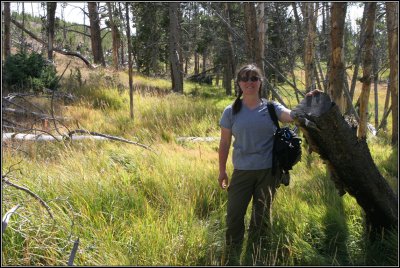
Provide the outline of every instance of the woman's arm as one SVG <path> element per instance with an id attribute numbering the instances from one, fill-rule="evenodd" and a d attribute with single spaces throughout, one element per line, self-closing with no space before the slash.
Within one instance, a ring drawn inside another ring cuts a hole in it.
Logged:
<path id="1" fill-rule="evenodd" d="M 232 131 L 229 129 L 221 127 L 221 135 L 218 154 L 219 152 L 219 177 L 218 179 L 220 187 L 224 189 L 228 186 L 229 182 L 229 179 L 226 172 L 226 165 L 229 153 L 229 151 L 231 143 L 232 135 Z"/>

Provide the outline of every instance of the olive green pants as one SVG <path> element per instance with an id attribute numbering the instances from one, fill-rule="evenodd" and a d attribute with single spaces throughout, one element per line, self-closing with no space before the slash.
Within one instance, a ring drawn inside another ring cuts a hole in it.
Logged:
<path id="1" fill-rule="evenodd" d="M 251 199 L 253 199 L 252 204 L 252 208 L 251 219 L 249 229 L 249 240 L 254 242 L 261 236 L 266 235 L 271 223 L 271 208 L 272 202 L 276 189 L 277 181 L 276 176 L 272 176 L 272 169 L 266 169 L 264 170 L 234 170 L 228 190 L 227 218 L 226 219 L 227 224 L 226 239 L 226 243 L 231 259 L 240 257 L 241 250 L 244 238 L 245 228 L 245 217 L 247 209 Z"/>

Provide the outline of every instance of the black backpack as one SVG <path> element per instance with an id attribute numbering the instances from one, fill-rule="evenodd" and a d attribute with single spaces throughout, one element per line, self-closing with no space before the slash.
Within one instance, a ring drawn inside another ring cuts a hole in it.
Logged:
<path id="1" fill-rule="evenodd" d="M 281 180 L 283 184 L 288 185 L 289 183 L 289 170 L 291 170 L 295 164 L 299 162 L 301 158 L 301 145 L 302 141 L 300 137 L 294 131 L 287 127 L 280 128 L 275 110 L 273 103 L 269 102 L 267 104 L 268 110 L 272 120 L 277 127 L 274 135 L 273 156 L 273 165 L 272 169 L 274 174 L 276 174 L 276 171 L 280 171 L 284 175 L 285 179 Z"/>

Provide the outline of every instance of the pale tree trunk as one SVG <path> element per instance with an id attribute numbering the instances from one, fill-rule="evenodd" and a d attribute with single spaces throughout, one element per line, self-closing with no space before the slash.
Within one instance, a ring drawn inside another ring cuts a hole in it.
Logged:
<path id="1" fill-rule="evenodd" d="M 376 2 L 368 2 L 368 7 L 366 25 L 366 41 L 365 39 L 363 66 L 362 88 L 360 98 L 360 120 L 359 125 L 357 131 L 357 135 L 359 139 L 365 139 L 366 135 L 368 119 L 368 105 L 370 92 L 372 71 L 373 52 L 374 42 L 375 23 L 376 11 Z"/>
<path id="2" fill-rule="evenodd" d="M 390 94 L 390 90 L 389 81 L 387 83 L 387 88 L 386 92 L 385 103 L 382 116 L 381 122 L 377 130 L 377 131 L 382 128 L 382 129 L 386 130 L 387 124 L 387 120 L 386 113 L 388 113 L 389 109 Z"/>
<path id="3" fill-rule="evenodd" d="M 354 65 L 354 70 L 350 88 L 350 98 L 352 102 L 353 100 L 356 84 L 361 58 L 361 54 L 363 47 L 365 43 L 365 33 L 364 35 L 365 29 L 365 22 L 366 20 L 368 7 L 367 6 L 368 2 L 364 4 L 364 9 L 360 30 L 359 42 L 358 42 L 356 50 L 356 54 L 353 65 Z M 348 104 L 347 110 L 348 112 L 351 108 L 350 104 Z"/>
<path id="4" fill-rule="evenodd" d="M 378 111 L 378 103 L 379 105 L 378 98 L 378 87 L 379 81 L 378 64 L 380 56 L 379 55 L 377 50 L 376 45 L 374 45 L 373 56 L 373 71 L 374 91 L 374 117 L 375 129 L 378 129 L 379 125 L 379 121 L 378 116 L 379 116 Z"/>
<path id="5" fill-rule="evenodd" d="M 308 32 L 305 45 L 305 54 L 304 58 L 305 68 L 305 83 L 307 92 L 313 89 L 314 73 L 315 68 L 314 67 L 315 62 L 314 57 L 315 52 L 316 24 L 317 12 L 314 7 L 314 3 L 304 3 L 308 20 Z"/>
<path id="6" fill-rule="evenodd" d="M 345 73 L 344 44 L 344 30 L 345 20 L 347 5 L 345 2 L 335 2 L 332 4 L 331 15 L 331 46 L 332 50 L 330 64 L 330 71 L 328 87 L 328 93 L 331 97 L 333 101 L 337 104 L 342 114 L 343 114 L 346 106 L 343 89 L 345 85 L 344 81 L 346 80 Z"/>
<path id="7" fill-rule="evenodd" d="M 100 25 L 99 23 L 100 21 L 97 9 L 97 3 L 95 2 L 88 2 L 88 7 L 90 23 L 91 43 L 93 58 L 95 64 L 100 64 L 105 67 L 105 62 L 102 48 L 101 44 L 102 42 L 100 31 Z"/>
<path id="8" fill-rule="evenodd" d="M 261 2 L 257 3 L 257 17 L 256 15 L 257 22 L 257 26 L 256 24 L 257 30 L 257 35 L 258 39 L 254 40 L 257 42 L 256 47 L 256 62 L 260 69 L 264 72 L 264 65 L 263 61 L 264 57 L 264 53 L 265 33 L 265 27 L 264 6 L 264 2 Z"/>
<path id="9" fill-rule="evenodd" d="M 130 117 L 133 121 L 134 120 L 134 116 L 133 89 L 133 81 L 132 60 L 132 48 L 131 43 L 130 28 L 129 11 L 129 7 L 130 3 L 126 2 L 125 4 L 126 12 L 125 16 L 126 20 L 126 31 L 127 35 L 128 59 L 128 69 L 129 83 L 129 87 L 130 111 Z"/>
<path id="10" fill-rule="evenodd" d="M 226 93 L 226 95 L 232 95 L 232 83 L 233 75 L 235 71 L 234 64 L 233 39 L 231 31 L 227 30 L 226 30 L 224 35 L 227 46 L 224 49 L 225 62 L 224 67 L 224 75 L 223 73 L 224 81 L 224 85 Z M 230 3 L 225 2 L 224 4 L 223 2 L 224 10 L 224 15 L 228 23 L 230 24 Z"/>
<path id="11" fill-rule="evenodd" d="M 297 10 L 297 6 L 296 2 L 292 2 L 292 7 L 294 12 L 293 12 L 295 20 L 297 32 L 296 34 L 298 45 L 296 52 L 296 55 L 299 51 L 300 52 L 303 41 L 303 37 L 302 39 L 303 33 L 302 35 L 303 30 Z M 304 54 L 302 54 L 302 60 L 304 63 Z"/>
<path id="12" fill-rule="evenodd" d="M 125 60 L 124 55 L 125 51 L 124 50 L 124 42 L 125 40 L 123 35 L 122 34 L 122 39 L 120 35 L 120 54 L 119 52 L 120 58 L 120 63 L 123 64 L 124 64 Z M 121 25 L 123 27 L 123 22 L 124 20 L 121 6 L 121 2 L 118 2 L 118 8 L 119 12 L 118 12 L 120 17 Z M 122 28 L 121 27 L 121 30 L 124 29 Z"/>
<path id="13" fill-rule="evenodd" d="M 113 14 L 113 7 L 111 2 L 107 2 L 107 5 L 109 13 L 109 19 L 111 28 L 112 36 L 113 56 L 113 65 L 115 70 L 118 70 L 119 68 L 119 61 L 118 63 L 119 56 L 120 36 L 119 31 L 114 19 Z"/>
<path id="14" fill-rule="evenodd" d="M 327 69 L 325 75 L 324 84 L 325 82 L 325 87 L 327 90 L 329 77 L 330 71 L 330 59 L 329 55 L 333 54 L 332 53 L 332 48 L 331 39 L 329 38 L 327 38 L 326 52 L 327 62 Z M 326 21 L 330 22 L 331 20 L 330 18 L 331 16 L 330 4 L 332 3 L 326 2 L 328 3 L 324 3 L 326 15 Z M 331 27 L 330 23 L 327 23 L 327 27 L 326 31 L 329 32 L 331 31 Z"/>
<path id="15" fill-rule="evenodd" d="M 264 73 L 264 62 L 265 40 L 266 24 L 264 8 L 265 6 L 264 2 L 260 2 L 258 3 L 257 4 L 257 18 L 256 16 L 257 22 L 257 33 L 258 41 L 256 38 L 256 62 L 259 67 L 262 71 L 263 75 Z M 262 97 L 266 98 L 267 96 L 267 90 L 266 83 L 263 83 L 263 87 L 261 91 L 261 93 Z"/>
<path id="16" fill-rule="evenodd" d="M 182 72 L 180 68 L 179 51 L 179 35 L 178 16 L 179 2 L 170 2 L 169 5 L 170 28 L 169 45 L 171 70 L 172 88 L 173 92 L 183 93 L 183 83 Z"/>
<path id="17" fill-rule="evenodd" d="M 3 57 L 4 61 L 10 54 L 11 56 L 11 47 L 10 28 L 11 15 L 10 12 L 10 2 L 4 2 L 4 30 L 3 49 Z"/>
<path id="18" fill-rule="evenodd" d="M 47 23 L 48 51 L 47 50 L 48 56 L 48 60 L 52 61 L 53 59 L 53 52 L 54 36 L 55 18 L 55 14 L 57 6 L 57 2 L 47 2 Z"/>
<path id="19" fill-rule="evenodd" d="M 389 79 L 390 81 L 389 86 L 392 97 L 392 145 L 398 144 L 398 3 L 394 2 L 387 2 L 386 5 L 387 20 L 388 38 L 389 55 L 390 63 L 390 70 Z"/>

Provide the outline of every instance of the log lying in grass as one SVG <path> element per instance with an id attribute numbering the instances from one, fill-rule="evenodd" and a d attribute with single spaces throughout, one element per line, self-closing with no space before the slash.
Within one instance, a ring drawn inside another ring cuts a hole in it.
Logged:
<path id="1" fill-rule="evenodd" d="M 34 134 L 14 133 L 3 133 L 3 141 L 11 140 L 12 139 L 16 140 L 31 141 L 58 141 L 63 139 L 64 138 L 60 135 L 56 135 L 52 136 L 53 135 L 39 134 Z M 98 140 L 105 140 L 106 138 L 104 137 L 88 135 L 76 135 L 71 137 L 72 140 L 95 139 Z"/>
<path id="2" fill-rule="evenodd" d="M 105 139 L 123 142 L 139 146 L 155 153 L 155 151 L 149 146 L 133 141 L 128 140 L 124 138 L 109 135 L 85 130 L 81 129 L 77 129 L 70 132 L 66 135 L 62 136 L 63 135 L 57 135 L 35 134 L 13 133 L 3 133 L 2 137 L 2 141 L 12 140 L 12 139 L 16 140 L 33 141 L 60 141 L 64 139 L 77 140 L 89 139 L 96 140 L 107 140 Z M 77 134 L 89 134 L 87 135 L 75 135 Z"/>
<path id="3" fill-rule="evenodd" d="M 367 144 L 365 139 L 358 139 L 356 135 L 356 126 L 350 126 L 341 114 L 336 104 L 332 102 L 327 94 L 323 93 L 312 96 L 306 97 L 293 111 L 296 116 L 295 122 L 301 129 L 306 139 L 310 145 L 310 149 L 318 153 L 327 165 L 331 173 L 331 177 L 335 184 L 341 194 L 347 192 L 355 198 L 366 214 L 367 226 L 377 229 L 397 227 L 398 221 L 398 210 L 397 197 L 385 179 L 380 173 L 372 158 Z M 304 118 L 310 121 L 305 125 Z"/>

